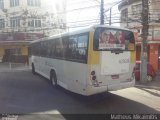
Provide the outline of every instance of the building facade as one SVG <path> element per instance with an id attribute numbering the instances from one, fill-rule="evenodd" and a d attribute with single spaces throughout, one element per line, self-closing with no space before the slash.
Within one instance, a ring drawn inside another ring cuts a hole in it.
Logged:
<path id="1" fill-rule="evenodd" d="M 22 61 L 26 62 L 28 60 L 26 60 L 28 56 L 28 45 L 30 41 L 55 34 L 60 33 L 66 30 L 66 13 L 65 15 L 66 7 L 66 0 L 61 0 L 57 1 L 51 0 L 0 0 L 0 60 L 7 62 L 11 60 L 14 62 L 22 62 Z"/>
<path id="2" fill-rule="evenodd" d="M 159 7 L 160 3 L 160 0 L 149 0 L 149 34 L 147 39 L 148 53 L 148 62 L 151 63 L 155 70 L 156 71 L 160 70 L 160 11 Z M 121 2 L 118 7 L 121 14 L 121 26 L 124 27 L 131 29 L 135 32 L 136 44 L 137 56 L 136 54 L 137 60 L 140 60 L 141 52 L 141 43 L 142 37 L 141 39 L 142 31 L 142 22 L 141 18 L 142 8 L 142 0 L 125 0 Z"/>

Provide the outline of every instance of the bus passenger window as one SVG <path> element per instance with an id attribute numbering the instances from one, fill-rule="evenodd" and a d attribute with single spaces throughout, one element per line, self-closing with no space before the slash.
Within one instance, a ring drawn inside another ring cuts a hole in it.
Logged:
<path id="1" fill-rule="evenodd" d="M 62 38 L 63 50 L 63 58 L 65 59 L 69 59 L 70 57 L 69 53 L 70 55 L 69 46 L 69 38 L 70 37 L 66 36 Z"/>
<path id="2" fill-rule="evenodd" d="M 78 55 L 79 53 L 78 57 L 81 61 L 85 62 L 87 57 L 86 51 L 87 47 L 88 39 L 88 34 L 82 34 L 84 35 L 80 35 L 78 38 L 78 46 L 77 51 L 78 49 Z"/>
<path id="3" fill-rule="evenodd" d="M 76 55 L 77 41 L 77 37 L 75 36 L 71 36 L 69 39 L 69 45 L 70 53 L 69 53 L 71 58 L 69 59 L 74 59 L 72 60 L 76 59 Z"/>

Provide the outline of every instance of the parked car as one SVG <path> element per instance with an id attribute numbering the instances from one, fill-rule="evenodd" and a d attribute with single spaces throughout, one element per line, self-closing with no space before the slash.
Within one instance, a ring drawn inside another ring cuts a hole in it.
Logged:
<path id="1" fill-rule="evenodd" d="M 153 79 L 156 75 L 156 74 L 151 64 L 149 63 L 147 63 L 147 81 L 152 81 Z M 135 78 L 138 82 L 140 79 L 140 67 L 141 61 L 136 61 L 136 65 L 134 69 L 135 77 Z"/>

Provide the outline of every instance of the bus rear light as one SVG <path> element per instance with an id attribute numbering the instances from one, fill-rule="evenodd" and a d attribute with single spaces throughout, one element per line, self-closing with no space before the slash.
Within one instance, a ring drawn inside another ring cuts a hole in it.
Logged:
<path id="1" fill-rule="evenodd" d="M 92 76 L 92 80 L 96 80 L 96 76 Z"/>
<path id="2" fill-rule="evenodd" d="M 95 71 L 92 71 L 91 74 L 92 85 L 95 87 L 99 87 L 99 84 L 97 80 L 96 73 Z"/>
<path id="3" fill-rule="evenodd" d="M 95 75 L 95 71 L 93 71 L 92 70 L 91 75 Z"/>

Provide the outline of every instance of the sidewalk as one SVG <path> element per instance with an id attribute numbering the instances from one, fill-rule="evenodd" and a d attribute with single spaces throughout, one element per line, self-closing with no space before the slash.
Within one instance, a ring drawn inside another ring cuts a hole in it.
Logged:
<path id="1" fill-rule="evenodd" d="M 142 88 L 146 88 L 151 89 L 160 90 L 160 72 L 158 73 L 157 74 L 153 81 L 148 82 L 144 83 L 139 82 L 141 81 L 136 81 L 135 87 Z"/>
<path id="2" fill-rule="evenodd" d="M 0 72 L 4 72 L 9 71 L 18 70 L 22 71 L 25 70 L 29 70 L 30 69 L 28 65 L 23 63 L 0 63 Z M 139 82 L 141 81 L 136 81 L 135 86 L 135 87 L 140 88 L 146 88 L 151 89 L 160 90 L 160 72 L 158 72 L 156 77 L 155 77 L 153 81 L 144 83 Z"/>
<path id="3" fill-rule="evenodd" d="M 0 72 L 10 71 L 15 70 L 25 70 L 29 69 L 29 66 L 27 64 L 21 63 L 0 63 Z"/>

